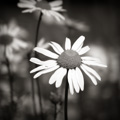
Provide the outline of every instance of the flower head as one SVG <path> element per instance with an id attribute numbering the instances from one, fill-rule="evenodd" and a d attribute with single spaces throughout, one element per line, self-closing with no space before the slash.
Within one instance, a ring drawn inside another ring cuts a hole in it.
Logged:
<path id="1" fill-rule="evenodd" d="M 58 43 L 54 42 L 51 42 L 50 45 L 54 50 L 57 53 L 54 53 L 48 50 L 41 48 L 38 47 L 34 48 L 35 51 L 40 53 L 48 57 L 53 58 L 50 60 L 42 61 L 37 58 L 31 58 L 30 61 L 38 65 L 40 65 L 39 66 L 31 71 L 31 73 L 37 72 L 34 76 L 34 78 L 36 78 L 43 74 L 56 70 L 50 78 L 49 83 L 50 84 L 52 84 L 56 82 L 56 87 L 60 87 L 62 83 L 62 81 L 65 75 L 67 74 L 68 81 L 70 90 L 71 95 L 72 94 L 74 93 L 74 88 L 77 93 L 80 91 L 80 88 L 83 92 L 84 88 L 84 77 L 81 71 L 84 71 L 85 73 L 91 80 L 96 86 L 97 84 L 96 78 L 99 80 L 101 80 L 101 78 L 97 72 L 90 67 L 88 67 L 92 65 L 95 66 L 106 67 L 106 65 L 101 64 L 97 58 L 95 58 L 87 56 L 81 56 L 90 50 L 89 46 L 82 47 L 84 42 L 85 38 L 84 36 L 80 36 L 74 43 L 71 47 L 71 42 L 69 38 L 66 38 L 65 45 L 65 51 Z"/>
<path id="2" fill-rule="evenodd" d="M 0 25 L 0 45 L 5 46 L 6 46 L 6 52 L 9 57 L 10 55 L 13 51 L 19 51 L 22 47 L 23 49 L 25 48 L 29 45 L 28 44 L 20 39 L 20 37 L 25 37 L 27 34 L 27 32 L 23 29 L 17 26 L 15 21 L 11 21 L 8 25 Z"/>
<path id="3" fill-rule="evenodd" d="M 53 16 L 59 21 L 60 19 L 64 19 L 62 20 L 66 19 L 59 13 L 57 12 L 62 12 L 66 10 L 62 9 L 62 5 L 61 7 L 62 3 L 62 1 L 60 0 L 49 2 L 48 2 L 44 0 L 20 0 L 19 4 L 18 2 L 18 7 L 23 8 L 27 8 L 21 12 L 26 13 L 30 13 L 36 11 L 40 11 L 45 15 L 49 16 Z"/>

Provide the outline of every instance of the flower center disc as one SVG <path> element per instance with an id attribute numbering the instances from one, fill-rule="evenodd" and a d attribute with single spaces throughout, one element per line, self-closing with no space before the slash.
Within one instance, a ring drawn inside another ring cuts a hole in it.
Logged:
<path id="1" fill-rule="evenodd" d="M 48 10 L 52 9 L 51 8 L 48 2 L 44 0 L 45 1 L 37 1 L 36 6 L 37 7 Z"/>
<path id="2" fill-rule="evenodd" d="M 59 57 L 57 61 L 60 66 L 66 68 L 70 69 L 74 69 L 75 67 L 79 67 L 81 63 L 81 59 L 79 54 L 76 52 L 72 50 L 67 50 L 63 52 Z"/>
<path id="3" fill-rule="evenodd" d="M 1 35 L 0 38 L 0 44 L 4 45 L 8 45 L 13 41 L 13 37 L 9 35 L 5 34 L 6 35 Z"/>

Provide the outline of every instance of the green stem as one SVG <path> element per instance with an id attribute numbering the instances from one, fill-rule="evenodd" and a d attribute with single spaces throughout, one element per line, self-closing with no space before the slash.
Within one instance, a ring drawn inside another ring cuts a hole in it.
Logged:
<path id="1" fill-rule="evenodd" d="M 41 90 L 40 86 L 39 79 L 36 79 L 37 89 L 38 91 L 39 103 L 41 111 L 41 114 L 42 120 L 44 120 L 43 112 L 42 103 L 41 94 Z M 35 43 L 35 47 L 36 47 L 38 43 L 39 31 L 40 25 L 42 18 L 43 13 L 41 11 L 40 14 L 38 21 L 36 32 Z M 36 51 L 35 54 L 36 59 L 38 57 Z M 36 64 L 35 67 L 37 67 Z"/>
<path id="2" fill-rule="evenodd" d="M 57 104 L 54 104 L 55 108 L 54 119 L 55 120 L 57 119 Z"/>
<path id="3" fill-rule="evenodd" d="M 8 70 L 8 74 L 10 86 L 10 100 L 11 104 L 14 102 L 13 97 L 13 78 L 10 68 L 10 63 L 7 57 L 6 52 L 6 45 L 4 48 L 4 54 L 6 62 L 6 63 Z"/>
<path id="4" fill-rule="evenodd" d="M 68 107 L 67 109 L 68 105 L 68 92 L 69 86 L 68 85 L 67 74 L 66 76 L 66 80 L 65 93 L 65 97 L 64 110 L 64 120 L 68 120 L 68 114 L 67 116 L 68 112 Z"/>

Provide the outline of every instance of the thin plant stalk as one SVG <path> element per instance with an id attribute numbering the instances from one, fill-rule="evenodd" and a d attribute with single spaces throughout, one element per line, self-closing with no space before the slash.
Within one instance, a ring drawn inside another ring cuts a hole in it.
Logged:
<path id="1" fill-rule="evenodd" d="M 33 76 L 30 74 L 30 79 L 31 79 L 32 104 L 33 103 L 33 111 L 35 116 L 37 116 L 37 111 L 36 111 L 36 104 L 35 104 L 35 87 L 34 87 L 34 79 L 33 79 Z M 28 57 L 28 61 L 30 58 L 31 57 L 31 52 L 29 53 L 28 54 L 27 57 Z M 29 67 L 29 72 L 32 69 Z M 29 63 L 30 64 L 30 63 Z M 29 65 L 30 66 L 30 65 Z"/>
<path id="2" fill-rule="evenodd" d="M 41 113 L 42 120 L 44 120 L 43 113 L 42 103 L 41 94 L 41 90 L 39 80 L 37 77 L 36 81 L 38 92 L 39 102 Z M 36 32 L 35 43 L 35 47 L 36 47 L 38 43 L 39 31 L 40 25 L 42 18 L 43 13 L 41 12 L 40 11 L 39 19 L 38 20 Z M 36 51 L 35 54 L 36 59 L 38 57 Z"/>
<path id="3" fill-rule="evenodd" d="M 66 76 L 66 80 L 65 91 L 65 96 L 64 109 L 64 120 L 68 120 L 68 91 L 69 87 L 67 78 L 67 74 Z"/>
<path id="4" fill-rule="evenodd" d="M 4 56 L 5 58 L 8 71 L 9 82 L 10 86 L 10 102 L 12 105 L 14 101 L 13 98 L 14 94 L 13 96 L 13 78 L 10 68 L 10 63 L 8 58 L 6 54 L 6 46 L 4 46 Z"/>
<path id="5" fill-rule="evenodd" d="M 54 116 L 54 120 L 57 120 L 57 104 L 54 104 L 55 110 Z"/>

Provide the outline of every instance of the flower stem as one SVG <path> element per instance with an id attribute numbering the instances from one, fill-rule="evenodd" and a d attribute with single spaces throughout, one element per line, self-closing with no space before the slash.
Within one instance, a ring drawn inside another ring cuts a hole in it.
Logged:
<path id="1" fill-rule="evenodd" d="M 36 82 L 38 91 L 39 103 L 41 111 L 41 114 L 42 120 L 44 120 L 43 112 L 42 103 L 41 94 L 41 90 L 39 80 L 37 77 Z M 39 19 L 38 20 L 36 32 L 35 43 L 35 47 L 36 47 L 38 43 L 39 31 L 40 25 L 42 18 L 43 13 L 41 12 L 40 11 Z M 35 54 L 36 59 L 38 57 L 36 51 Z M 36 67 L 37 67 L 37 66 L 36 65 Z"/>
<path id="2" fill-rule="evenodd" d="M 37 116 L 36 106 L 35 99 L 35 93 L 34 80 L 32 75 L 30 74 L 31 83 L 31 87 L 32 97 L 33 107 L 33 111 L 36 118 Z M 30 60 L 31 56 L 31 52 L 27 54 L 27 56 L 28 62 Z M 31 68 L 29 64 L 29 70 L 30 72 Z M 30 62 L 28 63 L 30 64 Z"/>
<path id="3" fill-rule="evenodd" d="M 66 79 L 65 92 L 65 96 L 64 109 L 64 120 L 68 120 L 68 114 L 67 116 L 68 111 L 67 106 L 68 108 L 68 90 L 69 88 L 68 83 L 67 76 L 66 74 Z"/>
<path id="4" fill-rule="evenodd" d="M 13 98 L 13 78 L 10 68 L 10 63 L 7 57 L 6 52 L 6 45 L 4 48 L 4 54 L 5 58 L 8 71 L 8 74 L 10 86 L 10 101 L 12 105 L 14 101 Z"/>
<path id="5" fill-rule="evenodd" d="M 54 116 L 54 120 L 56 120 L 57 116 L 57 104 L 54 104 L 55 110 Z"/>

